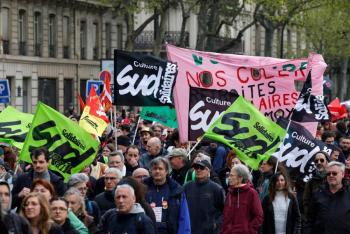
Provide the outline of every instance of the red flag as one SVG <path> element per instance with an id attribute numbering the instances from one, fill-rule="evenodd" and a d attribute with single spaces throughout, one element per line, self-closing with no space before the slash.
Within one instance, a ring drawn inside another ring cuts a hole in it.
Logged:
<path id="1" fill-rule="evenodd" d="M 347 118 L 348 116 L 348 111 L 345 105 L 340 103 L 339 99 L 337 98 L 336 97 L 333 101 L 328 104 L 328 108 L 331 114 L 332 120 L 333 121 L 335 121 L 339 119 Z"/>
<path id="2" fill-rule="evenodd" d="M 110 85 L 110 76 L 106 76 L 104 80 L 104 86 L 103 90 L 100 95 L 100 98 L 102 106 L 103 106 L 106 113 L 109 111 L 112 106 L 111 88 Z"/>
<path id="3" fill-rule="evenodd" d="M 90 110 L 89 114 L 101 119 L 102 119 L 107 123 L 109 123 L 109 120 L 101 104 L 99 99 L 93 86 L 91 87 L 89 95 L 86 101 L 86 106 L 90 106 Z"/>
<path id="4" fill-rule="evenodd" d="M 85 106 L 84 102 L 82 98 L 79 93 L 78 91 L 77 93 L 77 98 L 79 102 L 81 112 L 84 110 Z"/>

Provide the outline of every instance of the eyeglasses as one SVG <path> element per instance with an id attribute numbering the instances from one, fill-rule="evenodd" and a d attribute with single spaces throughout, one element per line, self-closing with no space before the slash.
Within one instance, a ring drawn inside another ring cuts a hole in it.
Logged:
<path id="1" fill-rule="evenodd" d="M 337 176 L 338 172 L 329 172 L 328 171 L 327 176 Z"/>
<path id="2" fill-rule="evenodd" d="M 58 211 L 63 212 L 69 210 L 67 208 L 59 207 L 52 207 L 51 210 L 54 211 Z"/>
<path id="3" fill-rule="evenodd" d="M 147 175 L 138 175 L 133 177 L 140 179 L 146 178 L 149 176 Z"/>
<path id="4" fill-rule="evenodd" d="M 105 177 L 104 180 L 116 180 L 118 178 L 114 177 Z"/>
<path id="5" fill-rule="evenodd" d="M 197 165 L 193 167 L 195 171 L 196 170 L 204 170 L 205 168 L 205 167 Z"/>
<path id="6" fill-rule="evenodd" d="M 322 159 L 315 159 L 314 162 L 316 163 L 321 162 L 319 163 L 324 163 L 325 161 L 325 160 L 321 158 Z"/>

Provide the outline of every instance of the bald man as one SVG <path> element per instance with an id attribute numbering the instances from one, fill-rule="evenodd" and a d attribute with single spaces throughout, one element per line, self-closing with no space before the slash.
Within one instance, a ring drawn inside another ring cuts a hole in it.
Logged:
<path id="1" fill-rule="evenodd" d="M 144 168 L 137 168 L 137 169 L 133 171 L 132 176 L 134 178 L 140 182 L 141 184 L 144 179 L 149 177 L 150 176 L 149 171 Z"/>
<path id="2" fill-rule="evenodd" d="M 162 146 L 161 140 L 157 137 L 153 137 L 148 140 L 146 148 L 147 150 L 147 152 L 141 155 L 140 162 L 141 167 L 148 169 L 149 169 L 149 164 L 151 160 L 159 156 L 164 156 L 168 153 Z"/>

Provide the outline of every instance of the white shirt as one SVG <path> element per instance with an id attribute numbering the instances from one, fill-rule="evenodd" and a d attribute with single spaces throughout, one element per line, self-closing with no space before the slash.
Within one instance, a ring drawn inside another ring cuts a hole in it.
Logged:
<path id="1" fill-rule="evenodd" d="M 272 201 L 274 213 L 275 227 L 275 233 L 278 234 L 285 234 L 286 232 L 286 226 L 287 218 L 288 208 L 290 201 L 291 200 L 287 197 L 286 199 L 284 192 L 280 191 L 277 191 L 273 202 Z"/>

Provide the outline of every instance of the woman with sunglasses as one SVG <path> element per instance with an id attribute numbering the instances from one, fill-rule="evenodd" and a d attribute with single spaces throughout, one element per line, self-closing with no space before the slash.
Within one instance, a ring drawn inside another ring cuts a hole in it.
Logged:
<path id="1" fill-rule="evenodd" d="M 20 210 L 20 214 L 28 220 L 31 226 L 32 234 L 62 234 L 64 233 L 59 226 L 52 221 L 50 217 L 49 203 L 43 195 L 36 193 L 29 193 L 23 200 Z"/>
<path id="2" fill-rule="evenodd" d="M 264 220 L 262 230 L 262 234 L 301 234 L 301 215 L 299 209 L 297 200 L 295 196 L 290 192 L 290 188 L 288 179 L 285 173 L 278 172 L 271 177 L 269 189 L 269 193 L 264 199 L 262 204 L 264 213 Z"/>

